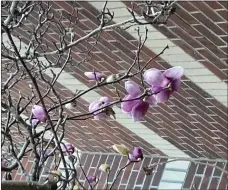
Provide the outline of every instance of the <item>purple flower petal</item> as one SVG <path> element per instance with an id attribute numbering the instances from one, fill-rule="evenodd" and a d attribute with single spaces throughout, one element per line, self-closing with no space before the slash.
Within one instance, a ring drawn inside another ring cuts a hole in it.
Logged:
<path id="1" fill-rule="evenodd" d="M 170 89 L 166 89 L 162 91 L 156 95 L 156 101 L 159 103 L 163 103 L 168 100 L 172 92 Z"/>
<path id="2" fill-rule="evenodd" d="M 133 151 L 128 154 L 128 159 L 132 162 L 138 162 L 143 159 L 143 154 L 141 148 L 137 147 L 134 147 Z"/>
<path id="3" fill-rule="evenodd" d="M 96 176 L 88 176 L 87 178 L 90 184 L 91 183 L 92 183 L 96 181 Z"/>
<path id="4" fill-rule="evenodd" d="M 143 154 L 141 148 L 137 147 L 134 147 L 134 149 L 132 153 L 134 157 L 136 160 L 141 159 L 142 161 L 143 157 Z"/>
<path id="5" fill-rule="evenodd" d="M 164 73 L 162 74 L 166 75 L 164 76 L 170 79 L 176 79 L 181 78 L 184 74 L 184 68 L 180 66 L 175 66 L 177 67 L 173 67 L 164 71 Z"/>
<path id="6" fill-rule="evenodd" d="M 89 108 L 89 112 L 93 112 L 99 109 L 100 107 L 100 101 L 95 101 L 91 103 L 90 102 Z"/>
<path id="7" fill-rule="evenodd" d="M 66 147 L 66 151 L 69 152 L 73 153 L 74 152 L 74 148 L 73 145 L 69 144 L 67 144 Z"/>
<path id="8" fill-rule="evenodd" d="M 172 81 L 171 83 L 171 87 L 173 91 L 178 91 L 180 89 L 181 83 L 181 79 L 178 78 L 178 79 Z"/>
<path id="9" fill-rule="evenodd" d="M 158 86 L 152 86 L 151 91 L 153 93 L 155 93 L 155 95 L 164 89 L 164 87 Z"/>
<path id="10" fill-rule="evenodd" d="M 98 100 L 101 102 L 104 102 L 105 106 L 106 105 L 110 104 L 110 100 L 109 97 L 105 96 L 106 97 L 102 97 Z"/>
<path id="11" fill-rule="evenodd" d="M 169 82 L 169 81 L 160 70 L 153 68 L 151 69 L 150 69 L 146 71 L 145 71 L 144 75 L 144 79 L 148 84 L 152 85 L 165 87 Z"/>
<path id="12" fill-rule="evenodd" d="M 128 93 L 133 96 L 138 96 L 142 93 L 141 92 L 140 88 L 138 84 L 132 81 L 126 81 L 125 84 L 125 88 Z"/>
<path id="13" fill-rule="evenodd" d="M 46 120 L 46 116 L 44 110 L 44 108 L 38 105 L 34 105 L 32 109 L 32 114 L 33 112 L 34 117 L 40 121 L 45 122 Z"/>
<path id="14" fill-rule="evenodd" d="M 121 110 L 126 113 L 127 113 L 131 112 L 133 107 L 137 104 L 138 104 L 140 100 L 133 100 L 131 101 L 122 102 L 121 105 Z M 125 100 L 130 100 L 135 98 L 137 98 L 129 94 L 127 95 L 122 99 Z"/>
<path id="15" fill-rule="evenodd" d="M 96 115 L 94 115 L 94 119 L 97 120 L 103 120 L 107 118 L 107 115 L 104 113 L 100 113 Z M 95 114 L 96 114 L 96 113 L 95 112 Z"/>
<path id="16" fill-rule="evenodd" d="M 110 104 L 110 101 L 108 97 L 101 97 L 98 102 L 97 100 L 92 102 L 91 104 L 90 102 L 89 108 L 89 112 L 93 112 L 101 108 Z"/>
<path id="17" fill-rule="evenodd" d="M 134 156 L 132 152 L 131 151 L 128 155 L 128 159 L 132 162 L 136 162 L 137 160 Z"/>
<path id="18" fill-rule="evenodd" d="M 100 101 L 92 101 L 94 102 L 90 103 L 89 108 L 89 112 L 94 114 L 94 119 L 99 120 L 108 118 L 107 117 L 107 116 L 104 112 L 103 114 L 103 109 L 101 109 L 101 108 L 106 106 L 110 104 L 110 101 L 108 97 L 102 97 L 98 100 Z M 95 111 L 98 110 L 100 111 Z"/>
<path id="19" fill-rule="evenodd" d="M 151 107 L 157 105 L 156 96 L 154 95 L 152 95 L 148 97 L 147 96 L 146 100 L 149 104 Z"/>
<path id="20" fill-rule="evenodd" d="M 134 106 L 131 112 L 131 116 L 132 116 L 134 122 L 138 121 L 143 117 L 144 117 L 147 112 L 147 111 L 149 107 L 149 103 L 147 102 L 145 102 L 141 100 L 138 104 Z"/>
<path id="21" fill-rule="evenodd" d="M 95 80 L 100 81 L 103 76 L 100 72 L 86 72 L 83 74 L 91 80 Z"/>

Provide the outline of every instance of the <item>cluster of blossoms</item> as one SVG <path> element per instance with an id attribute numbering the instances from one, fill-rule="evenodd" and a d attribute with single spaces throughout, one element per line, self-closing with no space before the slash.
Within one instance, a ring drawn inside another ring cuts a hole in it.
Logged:
<path id="1" fill-rule="evenodd" d="M 159 70 L 155 68 L 150 69 L 145 71 L 143 75 L 143 79 L 147 84 L 150 87 L 146 89 L 146 93 L 142 93 L 138 84 L 130 80 L 125 82 L 125 88 L 128 94 L 123 98 L 121 105 L 121 109 L 124 113 L 128 113 L 133 119 L 133 121 L 138 121 L 142 119 L 148 111 L 149 107 L 157 105 L 159 103 L 163 103 L 167 101 L 173 93 L 179 89 L 181 84 L 181 78 L 184 74 L 184 70 L 182 66 L 178 66 L 165 70 Z M 101 97 L 100 99 L 92 102 L 89 106 L 89 112 L 94 114 L 94 119 L 98 120 L 102 119 L 106 119 L 112 114 L 115 118 L 115 114 L 110 105 L 110 101 L 109 97 Z M 43 107 L 38 105 L 34 105 L 32 109 L 33 118 L 31 122 L 31 126 L 35 126 L 40 122 L 46 122 L 47 118 L 45 113 Z M 94 80 L 100 83 L 105 77 L 102 73 L 96 72 L 87 72 L 83 73 L 91 80 Z"/>
<path id="2" fill-rule="evenodd" d="M 125 113 L 129 114 L 133 119 L 133 121 L 138 121 L 145 116 L 149 108 L 158 104 L 159 103 L 163 103 L 167 101 L 173 93 L 179 89 L 181 84 L 181 78 L 184 74 L 184 69 L 179 66 L 164 70 L 160 70 L 153 68 L 145 71 L 143 75 L 143 79 L 148 86 L 142 94 L 139 84 L 129 80 L 125 82 L 125 88 L 127 93 L 123 99 L 121 103 L 121 110 Z M 94 114 L 94 119 L 106 119 L 111 115 L 115 114 L 110 104 L 111 104 L 109 97 L 101 97 L 100 99 L 92 102 L 89 106 L 89 112 Z M 112 146 L 114 150 L 123 155 L 123 156 L 127 156 L 130 163 L 135 162 L 140 162 L 143 158 L 143 154 L 141 148 L 135 146 L 131 152 L 129 148 L 122 144 L 118 145 L 116 144 Z M 32 116 L 31 124 L 34 128 L 39 122 L 46 122 L 47 118 L 43 107 L 38 105 L 34 105 L 32 109 Z M 98 72 L 86 72 L 85 75 L 90 79 L 98 82 L 102 82 L 106 77 L 102 74 Z M 69 156 L 73 156 L 74 151 L 74 147 L 69 144 L 62 148 L 62 151 Z M 98 168 L 104 172 L 110 172 L 111 168 L 108 164 L 103 164 Z M 87 179 L 89 183 L 93 183 L 97 181 L 96 175 L 88 175 Z M 58 171 L 53 171 L 52 173 L 59 176 L 62 174 Z M 50 154 L 50 151 L 47 151 L 46 154 Z"/>
<path id="3" fill-rule="evenodd" d="M 108 115 L 104 112 L 105 111 L 100 108 L 107 107 L 110 103 L 110 101 L 108 97 L 102 97 L 97 101 L 93 101 L 89 106 L 89 112 L 93 113 L 94 115 L 94 119 L 100 120 L 101 119 L 106 119 Z M 98 110 L 100 111 L 95 111 Z"/>
<path id="4" fill-rule="evenodd" d="M 132 81 L 125 81 L 125 88 L 128 94 L 123 98 L 121 105 L 121 109 L 124 113 L 128 113 L 133 119 L 133 121 L 138 121 L 144 117 L 148 110 L 150 106 L 154 106 L 159 103 L 163 103 L 167 101 L 173 93 L 179 89 L 181 84 L 181 78 L 184 74 L 184 70 L 182 66 L 177 66 L 163 71 L 155 68 L 152 68 L 144 72 L 143 77 L 144 81 L 150 86 L 146 90 L 146 94 L 143 94 L 138 84 Z M 100 100 L 92 102 L 89 106 L 89 112 L 94 114 L 94 119 L 103 119 L 107 118 L 107 114 L 100 108 L 106 107 L 110 104 L 109 97 L 102 97 Z M 91 80 L 102 81 L 100 80 L 105 76 L 98 72 L 86 72 L 85 75 Z M 97 113 L 96 110 L 100 110 Z"/>
<path id="5" fill-rule="evenodd" d="M 35 127 L 39 122 L 46 122 L 47 118 L 43 107 L 38 105 L 33 105 L 32 110 L 33 117 L 31 121 L 31 126 Z"/>
<path id="6" fill-rule="evenodd" d="M 86 72 L 83 74 L 91 80 L 94 80 L 99 82 L 103 80 L 102 79 L 106 78 L 105 77 L 102 73 L 98 72 Z"/>

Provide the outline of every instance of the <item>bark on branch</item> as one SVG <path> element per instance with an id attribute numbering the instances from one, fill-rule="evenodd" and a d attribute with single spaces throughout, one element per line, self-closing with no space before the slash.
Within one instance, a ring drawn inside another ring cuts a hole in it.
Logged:
<path id="1" fill-rule="evenodd" d="M 3 190 L 19 190 L 17 189 L 24 190 L 56 190 L 57 188 L 57 184 L 54 182 L 49 182 L 45 184 L 43 184 L 43 185 L 38 182 L 34 182 L 18 181 L 2 181 L 2 182 L 1 186 Z"/>

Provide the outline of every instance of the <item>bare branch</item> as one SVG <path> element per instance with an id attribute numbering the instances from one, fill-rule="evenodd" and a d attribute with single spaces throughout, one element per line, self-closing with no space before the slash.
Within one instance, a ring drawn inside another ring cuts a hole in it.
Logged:
<path id="1" fill-rule="evenodd" d="M 31 182 L 15 181 L 3 181 L 1 185 L 4 190 L 19 190 L 17 189 L 26 190 L 57 190 L 57 184 L 54 182 L 50 182 L 46 184 L 41 184 L 37 182 Z"/>

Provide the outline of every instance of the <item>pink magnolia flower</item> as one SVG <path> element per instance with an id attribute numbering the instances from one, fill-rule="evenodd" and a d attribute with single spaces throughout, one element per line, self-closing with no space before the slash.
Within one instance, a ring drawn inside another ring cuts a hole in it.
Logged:
<path id="1" fill-rule="evenodd" d="M 32 109 L 32 113 L 36 119 L 38 119 L 40 121 L 45 122 L 47 118 L 46 117 L 44 110 L 44 108 L 43 107 L 38 105 L 34 105 Z"/>
<path id="2" fill-rule="evenodd" d="M 66 145 L 67 152 L 73 153 L 74 151 L 74 149 L 73 145 L 69 144 Z"/>
<path id="3" fill-rule="evenodd" d="M 97 100 L 92 102 L 92 103 L 90 103 L 90 105 L 89 105 L 89 112 L 91 112 L 91 113 L 93 112 L 94 115 L 94 119 L 96 119 L 96 120 L 100 120 L 100 119 L 106 119 L 108 115 L 106 113 L 102 112 L 102 109 L 100 108 L 107 106 L 110 104 L 110 101 L 108 97 L 102 97 L 98 101 Z M 96 112 L 96 110 L 99 110 L 99 111 Z M 100 111 L 99 109 L 101 109 Z"/>
<path id="4" fill-rule="evenodd" d="M 141 148 L 138 147 L 134 147 L 133 151 L 128 154 L 128 156 L 129 160 L 133 162 L 137 162 L 143 159 L 143 154 Z"/>
<path id="5" fill-rule="evenodd" d="M 134 121 L 138 121 L 143 117 L 144 117 L 148 110 L 150 106 L 152 106 L 156 105 L 155 97 L 153 95 L 151 96 L 145 97 L 144 100 L 139 99 L 135 100 L 133 100 L 131 99 L 134 99 L 141 96 L 141 91 L 139 85 L 132 81 L 128 81 L 126 82 L 125 83 L 125 88 L 128 93 L 123 99 L 124 100 L 131 100 L 131 101 L 126 101 L 121 103 L 121 108 L 123 112 L 131 114 L 130 115 Z"/>
<path id="6" fill-rule="evenodd" d="M 67 144 L 63 147 L 63 151 L 66 152 L 70 153 L 70 154 L 74 153 L 74 148 L 72 144 Z"/>
<path id="7" fill-rule="evenodd" d="M 91 80 L 100 81 L 101 81 L 102 78 L 104 78 L 103 74 L 99 72 L 86 72 L 83 74 Z"/>
<path id="8" fill-rule="evenodd" d="M 87 178 L 90 184 L 91 183 L 96 182 L 96 176 L 88 176 Z"/>
<path id="9" fill-rule="evenodd" d="M 162 103 L 168 100 L 171 95 L 172 94 L 180 88 L 181 82 L 181 78 L 184 74 L 184 70 L 183 67 L 179 66 L 175 66 L 177 67 L 173 67 L 164 71 L 163 71 L 153 68 L 146 71 L 145 71 L 144 75 L 144 79 L 148 84 L 152 86 L 152 92 L 157 93 L 155 96 L 158 103 Z"/>

